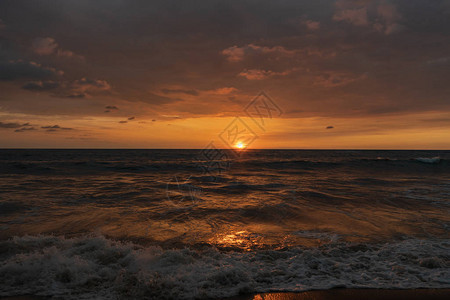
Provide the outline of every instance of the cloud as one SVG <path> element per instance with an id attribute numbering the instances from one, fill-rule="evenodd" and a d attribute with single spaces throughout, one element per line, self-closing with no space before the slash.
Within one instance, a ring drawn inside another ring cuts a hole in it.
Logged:
<path id="1" fill-rule="evenodd" d="M 54 76 L 58 76 L 63 74 L 63 72 L 49 67 L 45 67 L 38 63 L 32 61 L 16 60 L 11 60 L 6 62 L 0 62 L 0 80 L 4 80 L 6 81 L 10 80 L 23 79 L 30 79 L 28 78 L 37 79 L 41 79 L 50 77 Z"/>
<path id="2" fill-rule="evenodd" d="M 16 129 L 13 131 L 18 132 L 22 132 L 36 130 L 31 124 L 27 123 L 22 123 L 24 124 L 18 123 L 6 123 L 0 122 L 0 129 Z"/>
<path id="3" fill-rule="evenodd" d="M 74 57 L 82 59 L 85 57 L 78 55 L 77 55 L 71 51 L 59 48 L 59 46 L 55 39 L 50 37 L 47 37 L 43 38 L 37 38 L 33 40 L 32 45 L 32 50 L 37 54 L 42 56 L 49 55 L 55 55 L 59 57 L 70 57 L 68 58 Z"/>
<path id="4" fill-rule="evenodd" d="M 61 127 L 58 125 L 49 125 L 47 126 L 41 126 L 42 129 L 46 129 L 46 131 L 52 132 L 60 130 L 73 130 L 73 128 Z"/>
<path id="5" fill-rule="evenodd" d="M 224 88 L 220 88 L 208 90 L 185 89 L 181 88 L 172 88 L 170 89 L 166 88 L 160 90 L 165 94 L 184 94 L 193 96 L 197 96 L 201 94 L 222 95 L 226 95 L 237 91 L 237 89 L 233 87 L 222 87 Z"/>
<path id="6" fill-rule="evenodd" d="M 334 126 L 327 126 L 326 129 L 334 129 Z"/>
<path id="7" fill-rule="evenodd" d="M 105 107 L 105 111 L 103 112 L 108 113 L 113 110 L 118 110 L 120 109 L 116 106 L 109 105 Z"/>
<path id="8" fill-rule="evenodd" d="M 358 75 L 352 74 L 354 73 L 342 72 L 323 72 L 323 74 L 318 75 L 315 77 L 314 84 L 319 86 L 331 88 L 334 87 L 343 86 L 351 83 L 357 81 L 362 80 L 367 78 L 367 74 Z"/>
<path id="9" fill-rule="evenodd" d="M 244 77 L 249 80 L 261 80 L 266 79 L 273 76 L 283 76 L 287 75 L 291 73 L 291 71 L 276 72 L 268 70 L 264 70 L 252 69 L 250 70 L 245 70 L 238 74 L 238 76 L 240 76 Z"/>
<path id="10" fill-rule="evenodd" d="M 138 97 L 139 100 L 144 102 L 153 104 L 158 105 L 168 104 L 171 103 L 179 101 L 181 101 L 181 99 L 179 98 L 175 98 L 159 95 L 152 93 L 142 93 L 144 94 L 140 95 L 142 97 Z"/>
<path id="11" fill-rule="evenodd" d="M 320 22 L 318 21 L 306 20 L 301 23 L 303 24 L 310 30 L 316 30 L 320 29 Z"/>
<path id="12" fill-rule="evenodd" d="M 22 127 L 24 128 L 17 129 L 13 132 L 23 132 L 30 131 L 34 131 L 37 129 L 33 127 Z"/>
<path id="13" fill-rule="evenodd" d="M 29 126 L 29 124 L 27 123 L 23 124 L 15 123 L 6 123 L 0 122 L 0 128 L 6 129 L 10 129 L 19 128 L 25 126 Z"/>
<path id="14" fill-rule="evenodd" d="M 64 94 L 56 95 L 55 96 L 63 97 L 72 98 L 84 98 L 88 95 L 84 93 L 74 93 L 72 94 L 68 94 L 62 95 Z"/>
<path id="15" fill-rule="evenodd" d="M 83 98 L 89 96 L 90 94 L 94 94 L 102 92 L 108 91 L 112 88 L 107 81 L 103 80 L 82 78 L 82 79 L 71 82 L 63 82 L 61 85 L 61 89 L 54 95 L 57 96 L 71 98 Z"/>
<path id="16" fill-rule="evenodd" d="M 288 50 L 282 46 L 275 46 L 271 47 L 254 45 L 255 44 L 249 44 L 243 47 L 233 46 L 226 49 L 222 50 L 222 55 L 226 56 L 228 61 L 233 62 L 238 62 L 243 60 L 245 55 L 256 54 L 269 54 L 285 56 L 291 56 L 295 54 L 295 51 L 291 50 Z"/>
<path id="17" fill-rule="evenodd" d="M 245 53 L 245 52 L 244 48 L 241 48 L 237 46 L 233 46 L 223 50 L 222 53 L 223 55 L 227 56 L 227 60 L 231 62 L 237 62 L 243 60 Z"/>
<path id="18" fill-rule="evenodd" d="M 182 118 L 178 115 L 166 115 L 164 114 L 160 116 L 167 118 L 176 119 Z"/>
<path id="19" fill-rule="evenodd" d="M 426 65 L 429 66 L 444 66 L 450 64 L 450 56 L 445 56 L 447 57 L 442 57 L 428 60 L 426 61 Z"/>
<path id="20" fill-rule="evenodd" d="M 71 51 L 67 50 L 57 49 L 56 54 L 56 55 L 60 57 L 64 57 L 75 58 L 84 59 L 84 57 L 80 55 L 78 55 Z"/>
<path id="21" fill-rule="evenodd" d="M 58 45 L 54 39 L 52 38 L 47 37 L 47 38 L 35 38 L 32 44 L 32 48 L 34 52 L 40 55 L 49 55 L 51 54 L 57 49 Z"/>
<path id="22" fill-rule="evenodd" d="M 401 18 L 400 14 L 397 11 L 396 7 L 392 4 L 386 2 L 382 2 L 377 8 L 377 15 L 380 20 L 373 25 L 373 26 L 377 31 L 385 33 L 387 35 L 401 31 L 403 28 L 403 26 L 397 23 Z"/>
<path id="23" fill-rule="evenodd" d="M 227 95 L 239 91 L 236 88 L 232 87 L 225 87 L 216 89 L 213 90 L 209 90 L 208 93 L 218 95 Z"/>
<path id="24" fill-rule="evenodd" d="M 196 96 L 200 93 L 196 90 L 190 89 L 173 89 L 163 88 L 165 89 L 161 89 L 161 92 L 165 94 L 185 94 L 195 96 Z"/>
<path id="25" fill-rule="evenodd" d="M 109 90 L 112 88 L 111 87 L 107 81 L 103 80 L 96 80 L 84 78 L 75 81 L 71 84 L 71 88 L 80 92 L 93 91 L 104 91 Z"/>
<path id="26" fill-rule="evenodd" d="M 450 73 L 445 60 L 450 50 L 450 45 L 446 37 L 450 32 L 448 10 L 442 9 L 443 1 L 391 1 L 385 0 L 259 2 L 242 0 L 238 6 L 225 1 L 218 6 L 214 1 L 199 2 L 195 9 L 189 5 L 177 8 L 151 1 L 129 6 L 118 5 L 121 1 L 99 1 L 86 6 L 70 1 L 61 1 L 61 9 L 53 10 L 45 2 L 24 8 L 20 1 L 0 2 L 0 11 L 7 9 L 12 14 L 7 18 L 8 39 L 0 37 L 0 62 L 36 60 L 44 66 L 56 66 L 66 72 L 65 79 L 39 76 L 19 78 L 20 82 L 2 82 L 0 104 L 16 113 L 76 115 L 83 119 L 95 113 L 106 115 L 101 109 L 108 104 L 127 103 L 135 111 L 142 109 L 138 118 L 151 118 L 163 114 L 189 116 L 225 116 L 236 111 L 247 95 L 256 89 L 263 88 L 282 101 L 285 111 L 302 110 L 289 116 L 315 116 L 380 114 L 391 111 L 401 112 L 426 109 L 445 110 L 450 107 L 448 78 Z M 82 52 L 89 60 L 89 64 L 82 65 L 69 60 L 55 60 L 59 48 Z M 40 49 L 49 55 L 39 55 L 25 46 L 30 37 L 44 37 Z M 109 86 L 96 83 L 81 82 L 81 77 L 104 80 Z M 70 13 L 70 23 L 61 18 L 61 11 Z M 236 87 L 239 91 L 226 90 L 219 91 L 218 87 Z M 60 87 L 50 88 L 49 81 L 57 82 Z M 24 89 L 41 93 L 27 96 Z M 235 96 L 235 102 L 227 101 L 228 96 Z M 56 99 L 50 96 L 65 97 L 74 99 Z M 293 67 L 299 70 L 286 75 Z M 408 31 L 397 31 L 403 25 Z M 361 74 L 367 74 L 366 79 L 360 80 Z M 91 101 L 75 101 L 84 97 Z M 39 15 L 42 22 L 33 22 Z M 108 14 L 98 13 L 106 9 Z M 4 73 L 3 64 L 0 73 Z"/>
<path id="27" fill-rule="evenodd" d="M 124 124 L 129 122 L 126 121 L 120 121 L 118 123 Z"/>
<path id="28" fill-rule="evenodd" d="M 29 82 L 22 86 L 23 89 L 31 91 L 50 91 L 53 96 L 71 98 L 84 98 L 90 95 L 90 94 L 94 94 L 107 91 L 111 89 L 111 86 L 104 80 L 97 80 L 82 78 L 83 79 L 72 81 L 73 82 L 65 81 L 39 81 Z"/>
<path id="29" fill-rule="evenodd" d="M 387 35 L 399 32 L 405 27 L 397 22 L 401 19 L 401 16 L 398 12 L 395 5 L 386 0 L 362 1 L 357 2 L 349 0 L 338 0 L 336 3 L 336 10 L 333 16 L 333 20 L 346 22 L 354 25 L 355 26 L 370 26 L 377 31 Z"/>
<path id="30" fill-rule="evenodd" d="M 333 20 L 338 21 L 343 21 L 352 24 L 356 26 L 366 26 L 369 24 L 367 12 L 367 7 L 362 7 L 364 8 L 338 10 L 333 16 Z"/>
<path id="31" fill-rule="evenodd" d="M 126 120 L 134 120 L 136 118 L 134 117 L 130 117 Z"/>
<path id="32" fill-rule="evenodd" d="M 53 81 L 32 81 L 34 82 L 29 82 L 23 85 L 22 88 L 26 90 L 37 91 L 43 91 L 52 90 L 57 88 L 61 85 L 57 82 Z"/>

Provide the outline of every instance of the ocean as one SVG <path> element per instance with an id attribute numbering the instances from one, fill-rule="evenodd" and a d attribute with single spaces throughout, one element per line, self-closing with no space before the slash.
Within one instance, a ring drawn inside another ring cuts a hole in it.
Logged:
<path id="1" fill-rule="evenodd" d="M 217 149 L 215 153 L 196 150 L 0 150 L 0 296 L 31 295 L 60 296 L 66 299 L 124 299 L 137 298 L 160 299 L 194 299 L 231 297 L 242 293 L 320 290 L 339 287 L 354 288 L 450 288 L 450 151 L 251 150 L 232 153 Z"/>

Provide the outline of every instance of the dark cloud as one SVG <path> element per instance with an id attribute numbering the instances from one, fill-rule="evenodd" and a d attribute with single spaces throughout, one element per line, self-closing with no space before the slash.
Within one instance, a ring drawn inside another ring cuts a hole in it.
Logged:
<path id="1" fill-rule="evenodd" d="M 15 128 L 19 128 L 24 126 L 28 126 L 29 125 L 28 123 L 24 124 L 14 123 L 8 123 L 0 122 L 0 128 L 4 128 L 8 129 Z"/>
<path id="2" fill-rule="evenodd" d="M 74 98 L 85 98 L 89 96 L 94 95 L 108 91 L 112 88 L 105 80 L 92 79 L 86 78 L 81 79 L 70 82 L 61 82 L 60 87 L 53 95 L 61 97 Z"/>
<path id="3" fill-rule="evenodd" d="M 33 91 L 49 91 L 52 96 L 62 97 L 69 98 L 85 98 L 89 96 L 101 93 L 110 90 L 110 85 L 106 81 L 102 80 L 97 80 L 82 78 L 83 79 L 72 81 L 40 81 L 28 82 L 21 87 L 26 90 Z"/>
<path id="4" fill-rule="evenodd" d="M 59 75 L 62 75 L 62 71 L 57 71 L 55 68 L 45 67 L 38 63 L 31 61 L 16 60 L 17 61 L 0 62 L 0 80 L 5 80 L 28 79 L 42 79 L 51 77 Z"/>
<path id="5" fill-rule="evenodd" d="M 136 118 L 134 117 L 129 117 L 128 120 L 134 120 Z"/>
<path id="6" fill-rule="evenodd" d="M 16 129 L 15 132 L 20 132 L 33 131 L 37 130 L 36 128 L 32 127 L 22 127 L 24 128 Z"/>
<path id="7" fill-rule="evenodd" d="M 42 129 L 46 129 L 46 131 L 50 131 L 67 130 L 73 130 L 73 128 L 62 127 L 58 125 L 49 125 L 47 126 L 41 126 Z"/>
<path id="8" fill-rule="evenodd" d="M 36 130 L 38 130 L 29 123 L 22 123 L 24 124 L 18 123 L 8 123 L 0 122 L 0 129 L 16 129 L 13 131 L 18 132 L 32 131 Z"/>
<path id="9" fill-rule="evenodd" d="M 334 129 L 334 126 L 327 126 L 326 129 Z"/>
<path id="10" fill-rule="evenodd" d="M 105 107 L 105 109 L 104 113 L 108 113 L 112 111 L 113 110 L 117 110 L 119 109 L 115 106 L 113 106 L 109 105 Z"/>
<path id="11" fill-rule="evenodd" d="M 124 124 L 129 122 L 127 121 L 120 121 L 118 123 Z"/>

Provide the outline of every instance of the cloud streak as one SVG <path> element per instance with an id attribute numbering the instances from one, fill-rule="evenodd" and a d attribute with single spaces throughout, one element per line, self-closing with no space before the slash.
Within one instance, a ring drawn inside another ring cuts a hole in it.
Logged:
<path id="1" fill-rule="evenodd" d="M 42 129 L 46 129 L 47 132 L 51 132 L 60 131 L 75 130 L 72 128 L 66 127 L 62 127 L 58 125 L 49 125 L 45 126 L 41 126 Z"/>
<path id="2" fill-rule="evenodd" d="M 17 123 L 8 123 L 0 122 L 0 128 L 5 129 L 11 129 L 18 128 L 26 126 L 30 126 L 29 125 L 28 123 L 23 124 Z"/>

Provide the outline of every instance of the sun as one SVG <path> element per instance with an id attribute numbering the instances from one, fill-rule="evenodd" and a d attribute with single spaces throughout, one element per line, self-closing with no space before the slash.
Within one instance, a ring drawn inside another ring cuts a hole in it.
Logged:
<path id="1" fill-rule="evenodd" d="M 239 149 L 241 149 L 245 148 L 245 145 L 241 142 L 237 142 L 239 143 L 236 143 L 235 147 Z"/>

